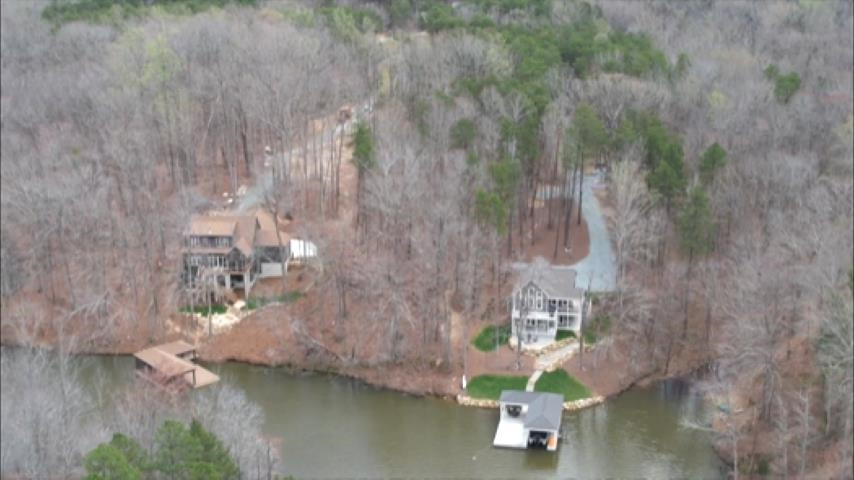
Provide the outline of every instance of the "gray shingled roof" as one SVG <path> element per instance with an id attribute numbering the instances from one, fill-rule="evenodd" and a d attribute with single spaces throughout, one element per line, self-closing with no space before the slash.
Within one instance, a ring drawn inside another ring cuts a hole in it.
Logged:
<path id="1" fill-rule="evenodd" d="M 502 392 L 500 399 L 500 403 L 524 404 L 528 404 L 528 409 L 525 419 L 525 427 L 531 429 L 536 429 L 559 430 L 561 422 L 564 396 L 559 394 L 542 392 L 535 392 L 513 391 L 507 390 Z"/>
<path id="2" fill-rule="evenodd" d="M 539 262 L 534 262 L 527 268 L 521 271 L 519 280 L 516 285 L 515 292 L 527 285 L 529 282 L 533 282 L 547 294 L 549 298 L 579 298 L 583 296 L 583 290 L 576 287 L 576 272 L 573 268 L 545 265 Z"/>

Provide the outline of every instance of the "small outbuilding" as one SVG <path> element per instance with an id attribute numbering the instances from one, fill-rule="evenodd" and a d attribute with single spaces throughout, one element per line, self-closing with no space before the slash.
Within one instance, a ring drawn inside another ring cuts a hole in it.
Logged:
<path id="1" fill-rule="evenodd" d="M 558 442 L 563 410 L 563 395 L 553 393 L 516 391 L 509 390 L 502 392 L 499 400 L 500 410 L 500 421 L 494 439 L 493 446 L 500 447 L 526 449 L 544 449 L 550 451 L 556 451 Z"/>

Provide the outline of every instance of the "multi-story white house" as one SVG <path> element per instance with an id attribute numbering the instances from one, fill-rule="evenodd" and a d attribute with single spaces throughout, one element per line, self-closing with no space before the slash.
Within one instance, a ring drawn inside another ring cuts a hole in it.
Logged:
<path id="1" fill-rule="evenodd" d="M 577 336 L 581 328 L 581 315 L 585 297 L 585 291 L 576 287 L 576 271 L 568 267 L 552 266 L 539 262 L 535 262 L 530 267 L 522 272 L 515 286 L 511 300 L 511 339 L 521 339 L 523 346 L 543 346 L 554 341 L 558 330 L 573 331 Z"/>

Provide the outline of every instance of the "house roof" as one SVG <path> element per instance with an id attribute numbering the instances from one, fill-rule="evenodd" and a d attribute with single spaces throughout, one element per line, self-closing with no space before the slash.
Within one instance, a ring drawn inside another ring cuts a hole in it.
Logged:
<path id="1" fill-rule="evenodd" d="M 541 392 L 530 392 L 506 390 L 501 393 L 500 400 L 501 403 L 524 404 L 528 406 L 524 422 L 525 428 L 534 429 L 558 430 L 561 424 L 564 398 L 563 395 L 553 393 Z"/>
<path id="2" fill-rule="evenodd" d="M 254 216 L 240 216 L 236 218 L 237 228 L 234 237 L 234 246 L 246 256 L 251 255 L 254 248 L 255 242 L 257 221 Z"/>
<path id="3" fill-rule="evenodd" d="M 279 247 L 279 241 L 276 232 L 277 225 L 272 214 L 262 209 L 255 210 L 255 215 L 260 227 L 256 237 L 256 245 L 267 247 Z M 287 246 L 290 240 L 290 236 L 280 229 L 280 234 L 282 245 Z"/>
<path id="4" fill-rule="evenodd" d="M 224 236 L 233 238 L 233 246 L 246 256 L 250 256 L 256 246 L 279 246 L 276 230 L 277 226 L 272 215 L 261 209 L 243 214 L 234 214 L 230 212 L 210 212 L 204 215 L 198 215 L 193 217 L 187 234 L 198 236 Z M 195 253 L 213 253 L 226 254 L 232 250 L 228 247 L 194 247 L 187 249 Z M 290 236 L 280 231 L 282 242 L 285 246 L 290 240 Z"/>
<path id="5" fill-rule="evenodd" d="M 189 235 L 202 236 L 233 236 L 237 225 L 236 218 L 229 216 L 219 216 L 205 215 L 203 216 L 194 216 L 191 220 L 189 231 Z"/>
<path id="6" fill-rule="evenodd" d="M 572 268 L 561 266 L 554 266 L 535 261 L 527 268 L 522 270 L 518 281 L 513 291 L 517 291 L 531 282 L 535 283 L 539 287 L 551 298 L 578 298 L 583 296 L 583 290 L 576 287 L 576 271 Z"/>

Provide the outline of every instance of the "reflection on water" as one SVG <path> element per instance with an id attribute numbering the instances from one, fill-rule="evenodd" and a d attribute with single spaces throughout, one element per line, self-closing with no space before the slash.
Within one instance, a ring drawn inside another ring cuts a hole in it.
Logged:
<path id="1" fill-rule="evenodd" d="M 419 398 L 374 388 L 353 380 L 322 374 L 296 374 L 286 370 L 231 363 L 206 365 L 226 383 L 241 387 L 250 399 L 260 405 L 265 414 L 265 434 L 281 438 L 281 471 L 299 478 L 366 477 L 567 478 L 614 477 L 625 478 L 720 478 L 720 463 L 712 451 L 707 433 L 680 427 L 681 415 L 700 416 L 703 406 L 686 382 L 665 382 L 647 389 L 636 389 L 593 409 L 565 414 L 563 422 L 566 439 L 556 454 L 542 451 L 521 451 L 492 448 L 491 443 L 498 420 L 498 411 L 461 407 L 449 401 L 432 398 Z M 132 379 L 132 363 L 129 358 L 87 357 L 86 376 L 99 377 L 113 388 Z"/>

